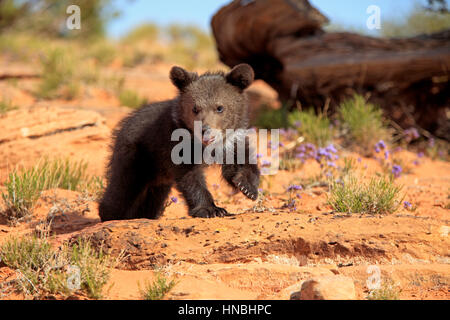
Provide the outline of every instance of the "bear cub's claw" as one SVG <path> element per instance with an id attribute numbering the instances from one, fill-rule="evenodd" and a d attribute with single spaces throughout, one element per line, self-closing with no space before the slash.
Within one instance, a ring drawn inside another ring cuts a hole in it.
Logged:
<path id="1" fill-rule="evenodd" d="M 220 207 L 214 206 L 210 207 L 199 207 L 191 210 L 189 214 L 193 217 L 202 218 L 207 218 L 222 217 L 230 215 L 225 209 Z"/>
<path id="2" fill-rule="evenodd" d="M 258 196 L 258 192 L 257 187 L 248 180 L 245 176 L 241 175 L 237 175 L 233 178 L 233 182 L 236 188 L 240 190 L 246 197 L 254 201 L 256 200 Z"/>

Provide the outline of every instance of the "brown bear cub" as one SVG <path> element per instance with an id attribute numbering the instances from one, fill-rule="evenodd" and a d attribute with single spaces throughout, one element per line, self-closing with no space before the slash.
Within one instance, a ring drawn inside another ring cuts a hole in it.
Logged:
<path id="1" fill-rule="evenodd" d="M 102 221 L 111 220 L 145 218 L 156 219 L 163 213 L 170 188 L 174 185 L 183 196 L 188 206 L 190 216 L 206 218 L 223 216 L 227 214 L 226 210 L 215 205 L 213 198 L 206 186 L 203 170 L 206 165 L 203 160 L 199 163 L 190 154 L 191 160 L 176 165 L 172 159 L 172 150 L 179 143 L 172 140 L 172 133 L 177 129 L 183 129 L 191 136 L 190 143 L 194 151 L 196 143 L 203 150 L 213 141 L 216 136 L 209 134 L 207 140 L 203 134 L 213 129 L 222 133 L 227 129 L 248 129 L 248 106 L 244 90 L 251 84 L 254 78 L 253 68 L 246 64 L 240 64 L 227 73 L 206 73 L 200 76 L 195 73 L 191 73 L 179 67 L 173 67 L 170 72 L 171 81 L 179 90 L 179 94 L 175 99 L 144 106 L 124 119 L 115 133 L 115 142 L 109 164 L 107 177 L 108 183 L 103 197 L 99 205 L 99 214 Z M 227 183 L 253 200 L 257 199 L 260 172 L 256 164 L 246 158 L 244 162 L 240 161 L 226 161 L 221 165 L 222 175 Z M 201 121 L 201 138 L 194 134 L 194 121 Z M 245 140 L 245 157 L 249 154 L 254 154 L 254 149 L 249 147 L 248 136 Z M 224 134 L 224 151 L 229 144 L 227 140 L 229 136 Z M 236 142 L 230 144 L 235 146 Z M 232 156 L 236 158 L 235 152 Z"/>

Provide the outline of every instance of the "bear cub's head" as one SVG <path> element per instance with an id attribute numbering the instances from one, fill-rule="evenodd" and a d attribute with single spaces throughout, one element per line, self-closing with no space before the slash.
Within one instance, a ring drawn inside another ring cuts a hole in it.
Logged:
<path id="1" fill-rule="evenodd" d="M 248 126 L 248 109 L 247 100 L 244 90 L 254 81 L 254 72 L 251 66 L 247 64 L 239 64 L 227 73 L 220 72 L 214 73 L 206 73 L 200 76 L 195 73 L 189 72 L 180 67 L 174 66 L 170 72 L 170 78 L 172 82 L 179 90 L 179 103 L 173 111 L 173 116 L 175 121 L 194 133 L 194 121 L 201 121 L 202 125 L 203 143 L 208 144 L 213 142 L 217 136 L 214 132 L 219 133 L 225 136 L 225 129 L 246 129 Z"/>

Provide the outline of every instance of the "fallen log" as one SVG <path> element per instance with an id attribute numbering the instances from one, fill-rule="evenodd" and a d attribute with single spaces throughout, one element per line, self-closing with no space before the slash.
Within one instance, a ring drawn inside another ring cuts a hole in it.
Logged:
<path id="1" fill-rule="evenodd" d="M 384 39 L 346 32 L 327 33 L 322 28 L 329 20 L 305 0 L 236 0 L 221 8 L 214 16 L 211 23 L 214 36 L 221 61 L 231 67 L 242 62 L 250 64 L 255 70 L 256 77 L 265 81 L 277 91 L 281 100 L 294 106 L 295 101 L 303 107 L 323 108 L 326 103 L 333 111 L 345 99 L 355 93 L 370 96 L 369 100 L 381 106 L 389 117 L 403 127 L 419 126 L 440 136 L 450 140 L 450 123 L 446 113 L 450 104 L 450 86 L 449 82 L 450 58 L 450 30 L 434 34 L 402 39 Z"/>

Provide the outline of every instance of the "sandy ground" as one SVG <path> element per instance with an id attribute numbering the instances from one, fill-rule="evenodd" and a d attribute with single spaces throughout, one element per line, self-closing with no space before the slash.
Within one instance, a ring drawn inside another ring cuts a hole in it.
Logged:
<path id="1" fill-rule="evenodd" d="M 355 282 L 358 298 L 364 299 L 368 293 L 366 282 L 368 278 L 367 267 L 375 264 L 380 267 L 383 279 L 392 279 L 400 291 L 400 299 L 448 299 L 450 295 L 449 209 L 450 175 L 450 163 L 421 157 L 418 165 L 412 166 L 411 172 L 397 179 L 397 183 L 403 186 L 404 200 L 412 203 L 417 208 L 411 211 L 401 207 L 396 213 L 388 215 L 335 214 L 327 204 L 326 188 L 318 187 L 301 191 L 296 211 L 281 208 L 287 199 L 286 188 L 300 179 L 313 175 L 318 170 L 316 162 L 308 161 L 303 168 L 294 172 L 281 171 L 264 182 L 262 187 L 271 194 L 257 205 L 240 194 L 234 195 L 220 178 L 218 168 L 210 168 L 207 173 L 208 184 L 218 204 L 235 215 L 226 218 L 196 219 L 189 217 L 183 201 L 170 205 L 159 220 L 142 220 L 100 222 L 96 202 L 82 193 L 63 190 L 47 190 L 36 204 L 32 221 L 10 227 L 3 218 L 0 222 L 0 244 L 11 236 L 29 234 L 39 227 L 54 205 L 59 208 L 52 224 L 55 245 L 82 236 L 89 236 L 95 242 L 103 242 L 114 256 L 123 251 L 126 256 L 112 272 L 110 282 L 111 288 L 105 295 L 105 299 L 140 299 L 139 285 L 155 279 L 155 268 L 178 281 L 167 299 L 289 299 L 290 293 L 311 277 L 340 274 L 351 277 Z M 88 174 L 103 175 L 109 152 L 111 132 L 119 120 L 129 112 L 128 108 L 121 107 L 115 97 L 106 91 L 92 90 L 86 98 L 69 101 L 38 101 L 26 90 L 35 80 L 22 80 L 14 86 L 0 81 L 1 94 L 13 100 L 20 108 L 0 117 L 0 182 L 6 181 L 9 172 L 18 165 L 31 166 L 44 156 L 60 156 L 88 162 Z M 141 94 L 154 101 L 172 97 L 175 93 L 166 76 L 167 66 L 126 72 L 127 86 L 138 86 Z M 381 170 L 375 159 L 362 158 L 359 170 L 374 171 Z M 257 83 L 253 89 L 271 101 L 275 98 L 274 93 L 262 83 Z M 14 271 L 4 266 L 0 268 L 0 283 L 6 283 L 15 277 Z M 417 157 L 414 153 L 405 151 L 397 155 L 409 163 Z M 24 298 L 12 292 L 0 296 L 4 299 Z M 358 158 L 357 154 L 343 152 L 346 156 Z M 172 195 L 181 197 L 174 189 Z"/>

